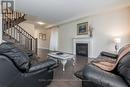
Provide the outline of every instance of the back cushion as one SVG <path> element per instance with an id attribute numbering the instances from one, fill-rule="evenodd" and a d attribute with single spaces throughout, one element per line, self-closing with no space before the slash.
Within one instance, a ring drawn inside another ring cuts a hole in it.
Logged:
<path id="1" fill-rule="evenodd" d="M 4 55 L 11 59 L 13 61 L 17 68 L 18 68 L 23 71 L 27 71 L 29 69 L 29 65 L 30 63 L 28 55 L 20 50 L 19 48 L 15 47 L 15 45 L 10 43 L 11 44 L 7 43 L 4 43 L 0 45 L 0 54 Z"/>
<path id="2" fill-rule="evenodd" d="M 119 63 L 117 67 L 117 71 L 123 78 L 124 76 L 124 78 L 128 83 L 130 86 L 130 52 L 122 58 Z"/>

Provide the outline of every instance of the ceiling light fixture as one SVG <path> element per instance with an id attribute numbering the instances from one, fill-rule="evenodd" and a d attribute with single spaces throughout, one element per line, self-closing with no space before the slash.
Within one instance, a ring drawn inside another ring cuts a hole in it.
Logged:
<path id="1" fill-rule="evenodd" d="M 43 22 L 37 22 L 37 24 L 42 25 L 46 24 Z"/>

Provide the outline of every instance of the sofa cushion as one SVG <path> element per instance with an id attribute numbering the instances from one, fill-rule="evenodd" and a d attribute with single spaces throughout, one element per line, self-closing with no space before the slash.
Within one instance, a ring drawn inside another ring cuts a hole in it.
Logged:
<path id="1" fill-rule="evenodd" d="M 100 87 L 128 87 L 128 86 L 124 80 L 119 76 L 111 73 L 109 72 L 105 72 L 107 71 L 102 70 L 99 68 L 90 64 L 88 64 L 88 66 L 87 64 L 83 70 L 83 77 L 84 77 L 83 81 L 87 81 L 85 82 L 89 81 L 95 84 L 100 85 Z M 91 86 L 94 87 L 96 86 Z M 87 87 L 86 85 L 85 87 Z"/>
<path id="2" fill-rule="evenodd" d="M 11 61 L 12 60 L 14 64 L 15 64 L 17 68 L 23 71 L 25 71 L 29 70 L 30 61 L 28 55 L 19 49 L 20 48 L 14 47 L 16 46 L 12 43 L 2 43 L 0 46 L 0 54 L 8 57 L 8 59 L 9 57 Z"/>
<path id="3" fill-rule="evenodd" d="M 124 56 L 125 57 L 121 59 L 119 63 L 117 68 L 117 72 L 123 77 L 124 77 L 124 78 L 128 83 L 130 86 L 130 51 L 128 54 Z"/>

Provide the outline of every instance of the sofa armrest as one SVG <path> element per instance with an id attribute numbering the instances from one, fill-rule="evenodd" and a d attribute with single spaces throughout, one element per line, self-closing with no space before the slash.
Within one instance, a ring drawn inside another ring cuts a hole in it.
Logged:
<path id="1" fill-rule="evenodd" d="M 99 54 L 102 56 L 104 56 L 116 59 L 118 56 L 119 55 L 111 53 L 103 51 Z"/>
<path id="2" fill-rule="evenodd" d="M 47 60 L 42 62 L 38 64 L 32 65 L 29 70 L 29 72 L 32 72 L 37 71 L 42 69 L 47 70 L 52 70 L 58 66 L 56 62 L 57 61 L 55 61 L 51 59 L 47 59 Z"/>
<path id="3" fill-rule="evenodd" d="M 87 65 L 84 69 L 83 72 L 84 80 L 88 81 L 92 81 L 90 82 L 94 83 L 98 85 L 101 85 L 103 87 L 128 87 L 127 83 L 119 76 L 109 72 L 104 71 L 97 67 L 90 64 L 91 65 Z"/>

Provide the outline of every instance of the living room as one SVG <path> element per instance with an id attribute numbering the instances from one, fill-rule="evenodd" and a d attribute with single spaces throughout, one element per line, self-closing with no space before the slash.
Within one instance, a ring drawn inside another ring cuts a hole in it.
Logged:
<path id="1" fill-rule="evenodd" d="M 105 79 L 109 82 L 100 82 L 96 81 L 96 76 L 92 78 L 88 71 L 92 69 L 91 73 L 93 73 L 93 69 L 98 71 L 98 69 L 92 68 L 94 67 L 87 64 L 94 60 L 100 59 L 99 55 L 104 56 L 117 58 L 114 66 L 115 69 L 106 68 L 99 64 L 92 64 L 104 70 L 103 73 L 108 71 L 113 73 L 113 69 L 115 71 L 116 67 L 122 60 L 127 58 L 125 56 L 129 54 L 129 48 L 130 47 L 126 45 L 130 43 L 130 25 L 129 27 L 130 21 L 130 0 L 115 0 L 105 1 L 101 0 L 97 1 L 94 0 L 90 1 L 85 1 L 77 0 L 73 5 L 74 0 L 69 2 L 63 0 L 61 1 L 42 1 L 40 0 L 36 1 L 32 1 L 28 0 L 28 1 L 23 0 L 19 1 L 13 1 L 13 7 L 16 9 L 13 11 L 17 11 L 26 14 L 24 21 L 15 23 L 17 26 L 12 25 L 8 25 L 3 28 L 9 28 L 8 31 L 5 31 L 6 35 L 8 35 L 11 37 L 5 39 L 2 29 L 3 29 L 2 22 L 5 16 L 5 21 L 8 15 L 2 16 L 6 13 L 3 11 L 0 17 L 1 19 L 0 23 L 1 31 L 1 43 L 9 39 L 15 39 L 16 42 L 22 43 L 30 50 L 37 54 L 38 60 L 42 61 L 48 59 L 48 56 L 57 57 L 57 55 L 52 54 L 55 53 L 61 55 L 76 57 L 77 59 L 69 58 L 73 60 L 61 61 L 65 59 L 58 61 L 58 66 L 54 66 L 54 78 L 48 87 L 57 87 L 61 86 L 66 87 L 120 87 L 129 87 L 130 83 L 124 76 L 125 75 L 120 75 L 122 72 L 119 73 L 120 78 L 118 77 L 112 78 L 106 77 Z M 80 70 L 84 70 L 88 74 L 84 80 L 82 77 Z M 24 38 L 20 39 L 20 35 L 22 29 L 26 32 L 28 36 L 23 34 Z M 42 87 L 40 84 L 35 85 L 29 85 L 24 87 Z M 20 83 L 18 82 L 15 86 L 13 82 L 9 87 L 17 87 Z M 97 79 L 101 79 L 100 76 L 105 77 L 101 73 L 97 72 L 99 78 Z M 120 49 L 127 47 L 126 51 L 122 51 L 122 54 L 120 52 Z M 121 81 L 118 80 L 114 83 L 110 82 L 116 79 L 115 78 L 119 78 Z M 22 28 L 21 30 L 16 30 L 14 29 L 20 26 Z M 44 82 L 44 78 L 36 77 L 41 80 L 43 80 L 39 82 Z M 14 34 L 17 32 L 15 31 L 19 32 L 18 36 Z M 128 69 L 126 69 L 127 74 L 130 73 Z M 42 12 L 39 8 L 44 10 Z M 122 77 L 123 77 L 124 82 L 122 81 Z M 31 1 L 31 5 L 27 5 L 30 3 Z M 105 65 L 107 64 L 105 59 Z M 0 85 L 4 85 L 1 83 L 0 81 Z M 1 87 L 7 87 L 6 85 Z M 110 75 L 115 75 L 115 73 Z M 45 3 L 41 4 L 40 2 Z M 43 87 L 46 87 L 45 84 Z M 128 63 L 130 57 L 127 62 Z M 122 55 L 120 56 L 118 54 Z M 3 78 L 5 77 L 0 77 Z"/>

